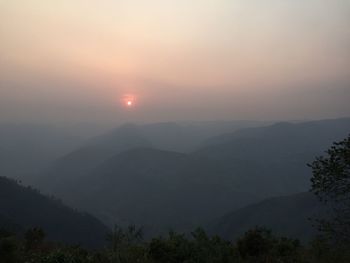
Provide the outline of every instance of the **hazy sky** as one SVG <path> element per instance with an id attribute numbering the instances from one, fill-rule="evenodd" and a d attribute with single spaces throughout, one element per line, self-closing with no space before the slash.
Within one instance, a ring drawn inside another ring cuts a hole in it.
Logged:
<path id="1" fill-rule="evenodd" d="M 350 0 L 134 0 L 0 0 L 0 121 L 16 120 L 127 121 L 203 120 L 214 119 L 304 119 L 350 116 L 350 53 Z M 133 107 L 127 108 L 120 102 L 127 94 L 135 99 Z"/>

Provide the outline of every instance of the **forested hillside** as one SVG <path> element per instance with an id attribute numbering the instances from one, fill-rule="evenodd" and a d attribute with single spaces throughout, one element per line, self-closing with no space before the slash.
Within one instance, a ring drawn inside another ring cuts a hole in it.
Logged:
<path id="1" fill-rule="evenodd" d="M 4 177 L 0 177 L 0 228 L 4 228 L 12 230 L 21 235 L 23 231 L 29 228 L 38 227 L 42 228 L 46 233 L 49 240 L 66 242 L 72 244 L 78 244 L 90 247 L 102 246 L 105 242 L 105 237 L 109 230 L 106 226 L 101 223 L 98 219 L 86 213 L 81 213 L 66 206 L 60 201 L 52 197 L 48 197 L 41 194 L 36 190 L 30 187 L 26 187 L 19 185 L 16 181 Z"/>
<path id="2" fill-rule="evenodd" d="M 325 209 L 312 193 L 302 193 L 288 196 L 271 198 L 255 204 L 233 211 L 218 219 L 212 222 L 209 227 L 209 231 L 230 240 L 234 240 L 248 230 L 260 225 L 272 230 L 275 233 L 281 235 L 299 239 L 305 242 L 313 239 L 317 234 L 317 230 L 314 226 L 315 222 L 314 219 L 322 217 L 325 213 Z"/>

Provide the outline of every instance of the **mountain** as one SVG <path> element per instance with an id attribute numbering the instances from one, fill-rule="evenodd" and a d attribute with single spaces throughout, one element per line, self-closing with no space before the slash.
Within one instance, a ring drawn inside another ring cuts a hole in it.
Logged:
<path id="1" fill-rule="evenodd" d="M 5 123 L 0 123 L 0 173 L 9 177 L 23 180 L 27 182 L 32 182 L 33 176 L 43 169 L 59 157 L 68 153 L 77 147 L 82 141 L 80 136 L 72 134 L 54 126 L 41 124 L 27 124 Z"/>
<path id="2" fill-rule="evenodd" d="M 277 123 L 273 125 L 264 127 L 243 129 L 230 134 L 226 134 L 212 138 L 205 143 L 199 150 L 194 153 L 195 155 L 211 159 L 216 160 L 219 165 L 230 174 L 231 183 L 238 185 L 243 189 L 249 189 L 253 192 L 258 192 L 267 196 L 275 196 L 307 191 L 309 185 L 310 171 L 306 164 L 310 162 L 317 156 L 322 154 L 324 150 L 330 147 L 333 142 L 345 138 L 350 131 L 350 118 L 327 120 L 299 123 Z"/>
<path id="3" fill-rule="evenodd" d="M 147 124 L 138 126 L 139 129 L 144 135 L 151 142 L 153 147 L 162 150 L 182 152 L 190 152 L 196 149 L 204 141 L 214 136 L 220 135 L 224 133 L 231 132 L 244 128 L 265 126 L 269 124 L 269 122 L 248 121 L 206 121 L 201 122 L 168 122 Z"/>
<path id="4" fill-rule="evenodd" d="M 77 183 L 82 180 L 87 173 L 104 161 L 110 158 L 114 155 L 129 149 L 146 146 L 150 146 L 151 144 L 143 135 L 139 130 L 136 125 L 128 124 L 115 129 L 108 133 L 92 138 L 82 146 L 58 159 L 38 177 L 37 186 L 45 189 L 50 193 L 54 193 L 56 188 L 60 188 L 72 184 Z"/>
<path id="5" fill-rule="evenodd" d="M 340 119 L 300 123 L 279 123 L 265 127 L 244 129 L 208 140 L 201 148 L 190 153 L 182 153 L 154 148 L 153 142 L 139 126 L 124 126 L 109 134 L 96 139 L 84 147 L 62 158 L 43 175 L 46 181 L 42 184 L 43 188 L 61 198 L 70 205 L 91 212 L 107 224 L 132 222 L 152 228 L 165 229 L 172 226 L 175 230 L 184 230 L 194 226 L 203 225 L 232 210 L 240 208 L 269 197 L 292 194 L 308 190 L 311 171 L 306 165 L 331 145 L 333 141 L 341 139 L 350 131 L 350 119 Z"/>
<path id="6" fill-rule="evenodd" d="M 276 234 L 300 239 L 304 241 L 311 240 L 317 234 L 316 229 L 312 226 L 312 222 L 311 218 L 319 218 L 319 216 L 325 212 L 324 208 L 312 193 L 300 193 L 295 195 L 271 198 L 258 203 L 254 204 L 248 206 L 229 213 L 211 223 L 208 228 L 212 234 L 217 234 L 229 240 L 234 240 L 243 234 L 244 232 L 257 226 L 264 226 L 271 230 Z"/>
<path id="7" fill-rule="evenodd" d="M 26 187 L 19 185 L 16 181 L 4 177 L 0 177 L 0 228 L 6 228 L 18 232 L 22 232 L 27 229 L 33 227 L 42 227 L 46 233 L 49 240 L 65 242 L 72 244 L 80 244 L 87 247 L 93 247 L 102 246 L 105 242 L 106 235 L 109 231 L 107 227 L 94 217 L 88 214 L 78 212 L 66 206 L 56 199 L 46 197 L 30 187 Z"/>
<path id="8" fill-rule="evenodd" d="M 256 126 L 265 124 L 265 122 L 245 121 L 234 121 L 228 122 L 215 121 L 211 122 L 202 122 L 180 123 L 170 122 L 147 124 L 143 125 L 127 124 L 121 126 L 109 132 L 91 139 L 82 146 L 59 158 L 43 172 L 36 182 L 36 185 L 50 193 L 56 193 L 55 189 L 76 183 L 92 170 L 104 161 L 119 153 L 128 150 L 142 147 L 155 148 L 160 150 L 186 152 L 197 147 L 204 140 L 214 135 L 218 135 L 222 132 L 233 131 L 239 128 Z"/>
<path id="9" fill-rule="evenodd" d="M 349 128 L 350 118 L 341 118 L 339 119 L 332 119 L 313 121 L 295 123 L 285 122 L 279 122 L 266 126 L 250 128 L 243 128 L 231 133 L 227 133 L 209 138 L 200 148 L 206 148 L 212 146 L 216 146 L 234 142 L 238 140 L 257 139 L 263 139 L 267 142 L 286 142 L 286 137 L 294 141 L 298 140 L 299 145 L 306 142 L 309 144 L 318 145 L 319 150 L 323 146 L 318 144 L 324 142 L 325 139 L 330 140 L 338 139 L 340 137 L 344 137 L 344 132 L 350 132 Z M 317 130 L 313 137 L 308 137 Z"/>
<path id="10" fill-rule="evenodd" d="M 202 223 L 206 222 L 225 212 L 231 206 L 239 207 L 243 204 L 249 203 L 259 199 L 254 195 L 246 194 L 238 190 L 234 191 L 230 188 L 226 188 L 219 183 L 220 177 L 213 177 L 217 168 L 215 164 L 207 160 L 194 158 L 186 154 L 147 148 L 137 148 L 117 154 L 99 165 L 95 168 L 76 184 L 67 185 L 63 188 L 55 190 L 72 205 L 92 212 L 108 224 L 118 223 L 123 224 L 132 222 L 144 226 L 148 229 L 164 230 L 171 227 L 180 230 L 188 229 Z"/>

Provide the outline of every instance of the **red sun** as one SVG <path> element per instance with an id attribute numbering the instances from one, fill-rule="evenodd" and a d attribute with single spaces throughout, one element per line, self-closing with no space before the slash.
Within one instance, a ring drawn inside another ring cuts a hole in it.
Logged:
<path id="1" fill-rule="evenodd" d="M 122 101 L 123 106 L 127 107 L 128 108 L 133 108 L 135 106 L 136 100 L 134 95 L 127 94 L 123 96 Z"/>

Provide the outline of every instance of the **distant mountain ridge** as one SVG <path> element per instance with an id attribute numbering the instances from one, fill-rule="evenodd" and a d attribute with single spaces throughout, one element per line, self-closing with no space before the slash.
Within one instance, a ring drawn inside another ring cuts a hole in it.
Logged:
<path id="1" fill-rule="evenodd" d="M 265 124 L 265 122 L 243 121 L 236 121 L 228 122 L 214 121 L 212 122 L 197 122 L 193 124 L 169 122 L 140 125 L 132 124 L 125 124 L 119 127 L 101 135 L 93 138 L 88 141 L 82 146 L 74 150 L 58 159 L 49 167 L 44 171 L 42 176 L 38 178 L 37 183 L 39 187 L 46 186 L 44 187 L 49 193 L 55 190 L 56 184 L 69 183 L 83 177 L 91 170 L 112 156 L 131 149 L 140 148 L 156 148 L 162 150 L 174 152 L 175 151 L 182 152 L 194 149 L 199 145 L 201 141 L 213 134 L 220 134 L 221 131 L 229 131 L 236 130 L 241 127 L 251 127 Z M 55 186 L 47 188 L 51 185 Z"/>
<path id="2" fill-rule="evenodd" d="M 323 150 L 325 145 L 326 144 L 330 144 L 325 140 L 332 141 L 343 138 L 345 136 L 350 132 L 350 118 L 342 118 L 340 119 L 334 119 L 315 121 L 297 123 L 279 122 L 268 126 L 253 128 L 244 128 L 231 133 L 227 133 L 213 137 L 205 141 L 200 148 L 199 151 L 213 150 L 216 147 L 221 147 L 225 145 L 230 148 L 230 143 L 235 143 L 241 140 L 245 142 L 250 140 L 254 142 L 257 140 L 264 140 L 263 143 L 272 142 L 279 142 L 283 141 L 287 146 L 291 146 L 297 140 L 299 147 L 301 143 L 305 143 L 309 142 L 306 146 L 312 143 L 310 146 L 317 146 L 319 150 Z M 292 140 L 294 140 L 293 143 L 286 144 Z M 314 133 L 313 137 L 309 136 Z M 284 140 L 288 138 L 291 140 Z"/>
<path id="3" fill-rule="evenodd" d="M 299 123 L 277 123 L 273 125 L 264 127 L 243 129 L 230 134 L 226 134 L 212 139 L 210 144 L 206 143 L 197 151 L 193 154 L 211 159 L 216 160 L 220 166 L 224 167 L 240 178 L 236 183 L 241 184 L 248 184 L 259 188 L 251 190 L 269 193 L 272 191 L 271 196 L 290 194 L 298 192 L 306 191 L 309 184 L 310 172 L 306 165 L 313 160 L 315 156 L 320 155 L 335 141 L 341 140 L 350 133 L 350 118 L 343 118 L 341 119 L 327 120 Z"/>

